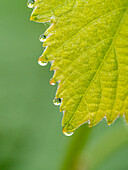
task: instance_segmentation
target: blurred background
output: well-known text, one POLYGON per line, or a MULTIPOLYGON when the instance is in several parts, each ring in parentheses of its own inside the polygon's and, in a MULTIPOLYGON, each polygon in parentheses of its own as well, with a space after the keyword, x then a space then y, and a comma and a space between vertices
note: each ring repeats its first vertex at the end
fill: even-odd
POLYGON ((89 128, 86 124, 82 126, 70 137, 66 137, 62 132, 61 127, 62 113, 59 112, 59 108, 53 105, 53 101, 57 87, 58 86, 50 86, 49 81, 53 74, 50 70, 50 64, 45 67, 39 66, 37 62, 38 58, 43 52, 42 44, 39 40, 39 36, 47 29, 48 25, 31 22, 29 20, 32 10, 27 7, 27 0, 1 1, 0 4, 0 170, 78 170, 128 170, 128 127, 123 117, 116 120, 111 126, 107 126, 105 119, 93 128, 89 128))

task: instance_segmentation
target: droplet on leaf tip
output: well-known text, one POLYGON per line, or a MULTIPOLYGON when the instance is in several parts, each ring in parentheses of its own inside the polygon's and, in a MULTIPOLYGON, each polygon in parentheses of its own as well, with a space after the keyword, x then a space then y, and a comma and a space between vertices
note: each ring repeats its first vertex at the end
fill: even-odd
POLYGON ((54 82, 50 82, 51 85, 55 85, 55 83, 54 82))
POLYGON ((110 122, 108 122, 108 126, 109 126, 113 123, 110 122))
POLYGON ((60 98, 56 98, 53 100, 53 104, 57 106, 60 105, 61 105, 61 99, 60 98))
POLYGON ((67 132, 63 131, 63 134, 67 136, 72 136, 74 132, 67 132))
POLYGON ((55 85, 56 83, 54 79, 51 79, 50 81, 50 85, 55 85))
POLYGON ((27 5, 29 8, 33 8, 34 6, 35 0, 28 0, 27 5))
POLYGON ((41 34, 39 38, 40 41, 43 42, 46 40, 46 36, 43 34, 41 34))
POLYGON ((49 63, 48 62, 44 61, 41 61, 39 57, 38 62, 38 64, 41 66, 45 66, 49 63))

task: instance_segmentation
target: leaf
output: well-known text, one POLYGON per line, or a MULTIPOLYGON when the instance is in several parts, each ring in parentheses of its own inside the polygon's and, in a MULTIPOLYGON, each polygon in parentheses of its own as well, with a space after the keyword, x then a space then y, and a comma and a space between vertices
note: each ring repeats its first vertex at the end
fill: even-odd
POLYGON ((35 5, 34 3, 35 8, 31 16, 31 20, 38 22, 51 22, 52 26, 45 32, 46 40, 43 45, 47 47, 43 54, 39 59, 41 61, 53 61, 52 63, 51 70, 56 70, 51 82, 59 82, 56 97, 63 99, 60 109, 64 114, 62 122, 63 132, 72 132, 82 124, 89 121, 90 126, 93 126, 105 117, 109 125, 119 116, 125 116, 128 123, 128 55, 127 51, 128 43, 128 8, 127 10, 128 0, 51 0, 36 0, 35 5))

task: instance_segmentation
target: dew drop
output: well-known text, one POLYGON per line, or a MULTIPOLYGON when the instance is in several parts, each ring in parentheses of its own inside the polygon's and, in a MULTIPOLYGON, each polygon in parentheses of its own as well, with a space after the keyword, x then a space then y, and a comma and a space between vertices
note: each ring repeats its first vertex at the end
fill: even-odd
POLYGON ((46 40, 46 36, 43 34, 41 34, 39 38, 40 41, 43 42, 46 40))
POLYGON ((61 104, 61 99, 60 98, 56 98, 53 100, 53 104, 57 106, 61 104))
POLYGON ((68 136, 72 136, 74 132, 67 132, 63 131, 64 135, 68 136))
POLYGON ((53 80, 55 79, 51 79, 50 81, 50 85, 55 85, 57 83, 53 80))
POLYGON ((49 62, 41 61, 39 58, 38 63, 40 66, 46 66, 48 63, 49 62))
POLYGON ((54 82, 50 82, 51 85, 55 85, 55 83, 54 82))
POLYGON ((29 8, 33 8, 34 6, 35 0, 28 0, 27 5, 29 8))

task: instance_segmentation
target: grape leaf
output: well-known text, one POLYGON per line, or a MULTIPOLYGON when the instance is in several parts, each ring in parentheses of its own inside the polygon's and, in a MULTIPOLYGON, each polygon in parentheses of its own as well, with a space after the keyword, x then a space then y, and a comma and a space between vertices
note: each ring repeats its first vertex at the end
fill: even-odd
POLYGON ((52 24, 45 33, 46 39, 43 46, 47 47, 39 60, 47 62, 52 61, 51 70, 56 70, 50 84, 59 82, 56 97, 62 99, 60 110, 64 112, 62 123, 63 132, 72 132, 82 124, 86 122, 93 126, 105 117, 109 125, 119 116, 125 116, 128 123, 128 55, 127 51, 128 43, 128 8, 127 10, 128 0, 52 0, 35 0, 34 9, 31 16, 31 20, 38 22, 46 22, 50 21, 52 24))

